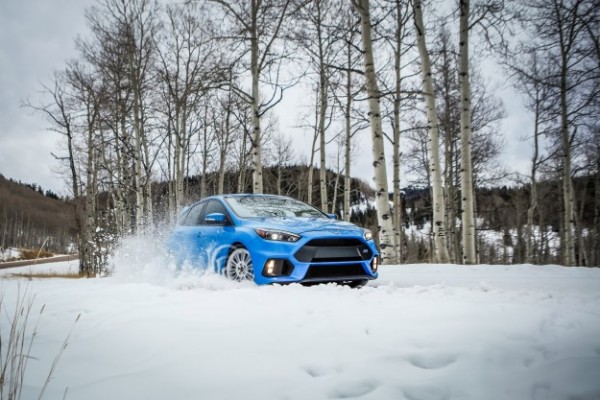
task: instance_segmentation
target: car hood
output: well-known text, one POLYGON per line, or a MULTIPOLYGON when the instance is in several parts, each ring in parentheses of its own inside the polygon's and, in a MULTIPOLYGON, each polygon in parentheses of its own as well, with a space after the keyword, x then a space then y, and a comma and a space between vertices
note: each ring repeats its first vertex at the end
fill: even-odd
POLYGON ((341 221, 325 218, 289 218, 283 217, 281 218, 264 218, 248 219, 244 220, 244 225, 259 228, 281 230, 297 234, 304 234, 312 231, 327 232, 333 232, 336 234, 363 235, 363 229, 349 222, 341 221))

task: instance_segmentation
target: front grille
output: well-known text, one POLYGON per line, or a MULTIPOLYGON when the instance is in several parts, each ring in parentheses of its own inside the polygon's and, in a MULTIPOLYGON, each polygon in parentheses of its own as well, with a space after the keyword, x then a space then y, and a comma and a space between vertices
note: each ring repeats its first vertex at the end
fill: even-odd
POLYGON ((337 264, 331 265, 310 265, 304 279, 331 279, 349 277, 347 278, 368 277, 362 265, 357 263, 347 264, 341 265, 337 264))
POLYGON ((373 254, 369 247, 358 239, 315 239, 310 241, 298 251, 294 255, 297 260, 303 262, 340 262, 361 261, 370 259, 373 254))

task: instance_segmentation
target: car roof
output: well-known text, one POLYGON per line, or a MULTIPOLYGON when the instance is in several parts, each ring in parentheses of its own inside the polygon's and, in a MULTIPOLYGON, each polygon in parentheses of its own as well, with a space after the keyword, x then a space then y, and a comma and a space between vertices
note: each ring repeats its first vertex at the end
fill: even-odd
POLYGON ((199 202, 210 199, 221 199, 230 198, 253 197, 265 197, 274 198, 289 199, 296 200, 288 196, 284 196, 272 194, 259 194, 245 193, 237 194, 233 193, 231 194, 213 195, 197 201, 196 203, 199 202))
POLYGON ((281 198, 290 199, 290 197, 286 196, 277 195, 271 194, 224 194, 226 195, 212 196, 215 197, 220 197, 224 198, 229 197, 266 197, 281 198))
POLYGON ((214 195, 198 200, 192 203, 190 207, 199 203, 212 199, 218 199, 223 200, 227 198, 232 198, 253 197, 265 197, 272 198, 289 199, 296 200, 291 197, 271 194, 263 194, 241 193, 239 194, 233 193, 232 194, 214 195))

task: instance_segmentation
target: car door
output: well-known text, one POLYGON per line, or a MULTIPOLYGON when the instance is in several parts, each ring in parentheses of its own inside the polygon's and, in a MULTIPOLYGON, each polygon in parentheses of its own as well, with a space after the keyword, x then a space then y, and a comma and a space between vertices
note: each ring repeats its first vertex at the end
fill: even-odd
POLYGON ((201 254, 200 251, 203 247, 201 242, 202 238, 202 212, 206 205, 205 201, 192 206, 185 216, 176 227, 172 235, 170 247, 175 250, 178 265, 183 265, 188 264, 192 266, 197 266, 202 264, 201 254))
POLYGON ((212 199, 207 201, 206 207, 202 211, 201 215, 202 237, 202 253, 204 254, 207 265, 213 266, 219 271, 223 266, 233 240, 235 230, 228 212, 220 201, 216 199, 212 199), (215 221, 210 219, 206 220, 208 215, 221 214, 225 217, 224 221, 215 221))

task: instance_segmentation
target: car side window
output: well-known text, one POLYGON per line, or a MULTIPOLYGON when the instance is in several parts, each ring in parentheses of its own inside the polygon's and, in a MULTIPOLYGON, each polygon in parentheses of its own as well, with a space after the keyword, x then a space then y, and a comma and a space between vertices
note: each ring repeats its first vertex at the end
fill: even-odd
POLYGON ((189 212, 188 212, 184 222, 182 225, 189 226, 199 225, 201 224, 201 220, 200 218, 202 214, 203 207, 207 204, 204 202, 196 205, 191 208, 189 212))
POLYGON ((188 214, 190 210, 189 209, 186 209, 182 212, 181 213, 177 221, 177 225, 185 225, 185 222, 188 214))
POLYGON ((229 220, 228 212, 222 204, 222 203, 216 200, 210 200, 204 210, 201 217, 200 223, 206 225, 211 223, 205 221, 205 217, 210 214, 216 213, 220 213, 225 215, 226 221, 230 221, 229 220))

